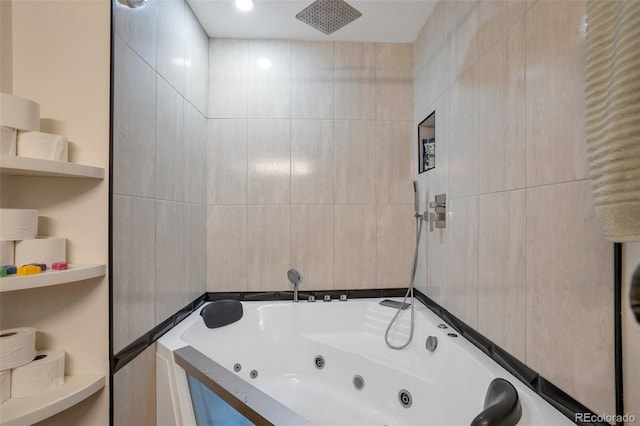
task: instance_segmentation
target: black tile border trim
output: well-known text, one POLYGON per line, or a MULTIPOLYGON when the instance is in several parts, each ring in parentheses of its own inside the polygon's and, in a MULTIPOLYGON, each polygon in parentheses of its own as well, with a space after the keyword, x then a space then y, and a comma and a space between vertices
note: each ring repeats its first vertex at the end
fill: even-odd
MULTIPOLYGON (((113 375, 175 326, 206 302, 225 299, 231 299, 243 301, 293 301, 293 291, 276 291, 274 292, 213 292, 205 293, 153 328, 112 356, 111 363, 111 370, 113 375)), ((320 299, 325 295, 330 295, 332 299, 338 299, 341 294, 346 294, 350 299, 365 298, 400 297, 405 295, 406 289, 366 289, 362 290, 335 290, 299 292, 299 300, 306 300, 311 294, 320 299)))
POLYGON ((114 374, 135 358, 160 338, 206 302, 208 301, 206 293, 193 301, 140 337, 135 340, 117 353, 112 356, 111 363, 112 374, 114 374))
POLYGON ((114 137, 115 73, 114 65, 115 13, 115 0, 110 0, 110 24, 109 47, 110 64, 109 83, 109 138, 108 193, 108 263, 107 267, 108 277, 108 339, 109 373, 108 377, 109 389, 109 426, 114 426, 114 387, 113 350, 113 340, 114 335, 113 326, 113 231, 113 162, 114 145, 113 141, 114 137))
POLYGON ((594 417, 598 417, 595 413, 554 385, 529 367, 474 329, 418 290, 414 290, 415 298, 419 300, 442 319, 485 354, 536 393, 573 422, 580 425, 612 426, 608 423, 603 423, 576 422, 575 413, 588 413, 594 417))
MULTIPOLYGON (((623 367, 622 328, 622 243, 614 243, 614 336, 614 340, 615 352, 614 356, 616 403, 616 414, 622 417, 624 413, 623 367)), ((620 421, 615 424, 618 426, 623 426, 623 422, 620 421)))
MULTIPOLYGON (((573 422, 580 425, 612 426, 608 423, 575 422, 575 413, 589 413, 593 418, 598 415, 554 385, 535 371, 458 318, 416 288, 413 293, 417 299, 485 354, 536 393, 573 422)), ((293 301, 293 291, 275 291, 273 292, 207 292, 146 333, 113 356, 111 366, 113 375, 176 325, 206 302, 225 299, 245 301, 293 301)), ((320 299, 325 295, 330 295, 332 299, 338 299, 341 294, 347 294, 348 299, 369 298, 404 297, 407 289, 389 289, 331 290, 319 290, 299 293, 300 300, 305 300, 311 295, 315 296, 319 303, 325 303, 320 299)))

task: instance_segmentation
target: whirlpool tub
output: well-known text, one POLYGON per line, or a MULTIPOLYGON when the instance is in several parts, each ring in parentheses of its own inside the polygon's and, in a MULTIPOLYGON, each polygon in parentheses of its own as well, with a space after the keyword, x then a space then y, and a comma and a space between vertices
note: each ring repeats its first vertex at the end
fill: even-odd
MULTIPOLYGON (((511 383, 517 392, 521 410, 518 425, 571 425, 569 419, 447 325, 416 299, 414 337, 411 345, 403 350, 392 350, 385 345, 384 332, 396 309, 378 304, 382 299, 355 299, 344 302, 242 302, 243 316, 239 321, 219 328, 207 329, 198 309, 159 340, 157 346, 157 373, 158 423, 184 425, 237 424, 390 425, 469 425, 485 408, 485 396, 492 381, 500 377, 511 383)), ((390 334, 392 343, 403 343, 409 334, 410 309, 405 309, 390 334)))

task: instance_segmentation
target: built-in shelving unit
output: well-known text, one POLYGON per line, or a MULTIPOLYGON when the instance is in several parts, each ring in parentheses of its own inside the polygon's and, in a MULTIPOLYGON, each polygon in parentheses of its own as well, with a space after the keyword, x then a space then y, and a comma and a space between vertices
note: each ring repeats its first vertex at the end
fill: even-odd
POLYGON ((10 399, 2 404, 2 426, 15 426, 32 425, 67 409, 75 405, 104 387, 105 383, 105 376, 77 375, 79 376, 65 376, 65 385, 28 397, 10 399))
POLYGON ((5 292, 35 288, 62 284, 80 281, 105 275, 106 271, 106 265, 69 264, 69 269, 61 271, 48 270, 39 274, 20 276, 14 275, 0 278, 0 292, 5 292))
POLYGON ((89 178, 100 179, 104 179, 106 171, 102 168, 73 163, 8 155, 0 155, 0 170, 2 174, 15 175, 37 176, 60 177, 89 178))

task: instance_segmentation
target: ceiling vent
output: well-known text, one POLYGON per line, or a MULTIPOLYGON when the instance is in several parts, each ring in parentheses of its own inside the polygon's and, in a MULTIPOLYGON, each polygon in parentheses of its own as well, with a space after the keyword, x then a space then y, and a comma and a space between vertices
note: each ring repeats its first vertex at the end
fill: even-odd
POLYGON ((331 34, 362 16, 363 14, 342 0, 317 0, 296 15, 297 19, 322 32, 327 35, 331 34))

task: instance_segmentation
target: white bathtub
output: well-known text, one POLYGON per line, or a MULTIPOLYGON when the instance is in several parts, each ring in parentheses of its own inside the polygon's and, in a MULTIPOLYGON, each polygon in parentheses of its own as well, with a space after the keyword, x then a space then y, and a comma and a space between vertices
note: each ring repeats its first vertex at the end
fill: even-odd
MULTIPOLYGON (((498 377, 508 380, 518 391, 522 408, 522 417, 518 425, 569 425, 573 423, 464 338, 447 336, 455 330, 437 328, 444 322, 416 299, 416 322, 413 342, 408 348, 399 351, 388 348, 384 341, 384 332, 396 309, 379 305, 380 299, 356 299, 345 302, 243 302, 244 316, 240 321, 217 329, 208 329, 199 314, 200 308, 159 340, 157 346, 159 424, 196 424, 184 370, 174 362, 174 351, 190 346, 301 416, 311 424, 322 425, 467 425, 482 411, 486 391, 491 381, 498 377), (403 389, 409 391, 412 397, 412 405, 407 408, 400 404, 398 394, 403 389), (428 336, 436 336, 438 344, 434 352, 426 350, 425 343, 428 336), (364 378, 364 387, 357 390, 353 383, 355 374, 364 378), (324 357, 324 368, 318 369, 314 361, 317 355, 324 357), (240 372, 234 372, 234 364, 241 364, 240 372), (258 371, 257 378, 249 377, 252 370, 258 371)), ((408 334, 410 311, 404 310, 392 334, 392 343, 404 342, 408 334)))

